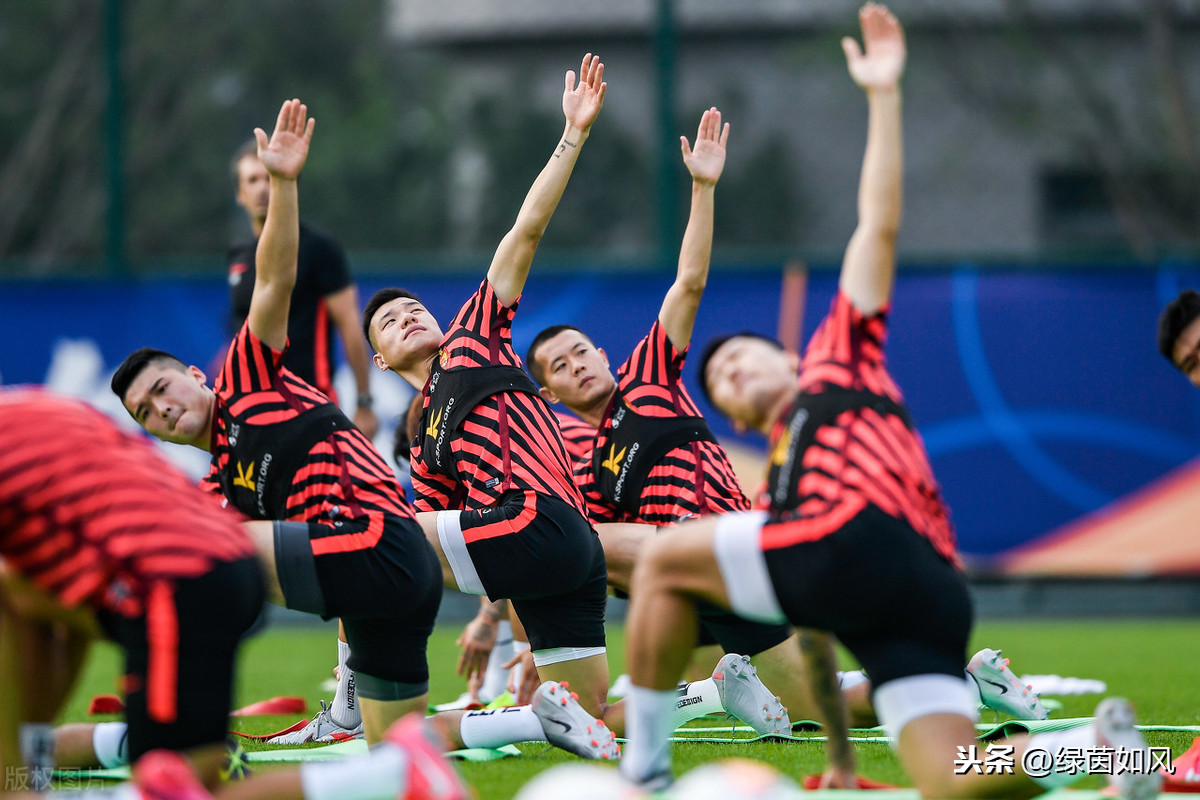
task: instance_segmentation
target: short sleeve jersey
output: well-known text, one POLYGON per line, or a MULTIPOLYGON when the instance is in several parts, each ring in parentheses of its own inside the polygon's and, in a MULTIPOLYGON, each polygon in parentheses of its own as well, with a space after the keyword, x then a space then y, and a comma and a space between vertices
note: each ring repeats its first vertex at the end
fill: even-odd
POLYGON ((773 524, 764 529, 763 544, 767 549, 824 537, 837 531, 869 503, 907 523, 949 561, 958 564, 954 530, 920 436, 908 420, 901 393, 885 367, 886 310, 864 317, 840 291, 812 339, 802 361, 796 401, 774 426, 771 435, 770 513, 773 524), (852 393, 869 400, 846 404, 836 400, 826 407, 833 410, 810 416, 799 411, 816 406, 822 396, 829 400, 852 393))
MULTIPOLYGON (((585 498, 588 513, 593 522, 638 522, 662 526, 703 514, 747 510, 751 507, 741 488, 725 450, 715 441, 696 441, 671 449, 651 468, 642 486, 637 488, 640 498, 638 514, 630 515, 604 497, 597 488, 590 452, 586 460, 576 461, 575 480, 585 498)), ((682 371, 687 352, 675 348, 657 319, 618 371, 616 392, 594 437, 592 447, 607 448, 615 412, 623 404, 642 416, 664 418, 700 416, 700 412, 682 384, 682 371)))
POLYGON ((157 582, 203 575, 218 564, 254 556, 254 547, 241 528, 240 517, 215 505, 145 440, 122 432, 104 414, 80 402, 38 390, 0 391, 0 555, 12 568, 70 608, 81 605, 130 617, 143 614, 149 589, 157 582))
MULTIPOLYGON (((319 523, 328 528, 328 536, 312 539, 314 553, 344 552, 372 547, 380 540, 386 515, 413 518, 413 511, 394 475, 376 448, 356 427, 335 431, 313 445, 291 481, 284 520, 319 523), (342 522, 367 519, 370 524, 365 530, 356 525, 353 532, 342 532, 342 522)), ((236 480, 254 481, 254 465, 238 463, 234 453, 239 426, 267 426, 286 423, 312 407, 333 405, 326 396, 281 365, 282 353, 262 342, 245 324, 233 341, 213 388, 216 395, 211 467, 202 485, 210 491, 221 494, 220 473, 232 470, 236 480)), ((255 517, 254 509, 242 509, 244 513, 255 517)))
POLYGON ((587 460, 591 458, 596 429, 579 418, 555 411, 555 416, 559 424, 570 461, 574 466, 583 460, 587 460))
MULTIPOLYGON (((420 458, 421 436, 412 450, 412 478, 417 510, 438 510, 458 508, 485 508, 495 505, 506 491, 518 488, 558 498, 583 512, 583 502, 571 478, 570 461, 555 414, 541 397, 524 392, 506 391, 489 396, 471 410, 450 440, 450 449, 459 481, 430 471, 420 458)), ((500 365, 522 367, 511 343, 511 325, 518 303, 506 308, 497 298, 487 279, 457 313, 442 341, 438 356, 443 370, 500 365)), ((429 408, 428 385, 424 391, 424 408, 429 408)))
MULTIPOLYGON (((283 365, 304 380, 333 398, 333 379, 336 368, 333 324, 324 298, 351 285, 352 278, 344 251, 336 241, 327 235, 301 223, 296 278, 288 320, 289 346, 283 357, 283 365)), ((235 334, 247 317, 256 278, 256 240, 251 239, 234 245, 229 252, 229 270, 231 335, 235 334)))

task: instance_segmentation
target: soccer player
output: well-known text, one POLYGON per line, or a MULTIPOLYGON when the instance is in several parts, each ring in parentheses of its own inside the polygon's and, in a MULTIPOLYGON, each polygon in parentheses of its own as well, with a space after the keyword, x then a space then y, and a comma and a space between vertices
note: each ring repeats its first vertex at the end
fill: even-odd
MULTIPOLYGON (((53 765, 53 734, 49 725, 68 696, 92 638, 104 635, 124 650, 126 726, 120 739, 102 744, 136 762, 155 747, 186 753, 204 783, 221 798, 287 798, 380 800, 402 796, 466 798, 466 792, 417 715, 392 725, 370 756, 268 773, 217 788, 224 758, 238 644, 260 612, 264 596, 262 566, 238 516, 218 507, 142 439, 122 433, 105 415, 79 401, 29 389, 0 391, 0 697, 0 771, 8 791, 24 762, 38 784, 53 765)), ((150 762, 134 764, 135 785, 154 798, 197 797, 198 787, 188 788, 187 769, 152 753, 150 762)))
MULTIPOLYGON (((334 332, 341 341, 346 360, 353 372, 357 393, 353 422, 371 440, 379 427, 373 410, 369 384, 370 370, 365 344, 358 332, 359 295, 341 245, 330 236, 300 222, 296 281, 293 289, 288 324, 288 345, 282 364, 337 402, 333 382, 336 365, 334 332)), ((235 243, 229 252, 230 318, 232 325, 231 335, 235 335, 248 315, 256 278, 256 247, 266 221, 270 195, 270 176, 258 157, 257 142, 250 140, 236 151, 232 166, 237 189, 236 200, 246 213, 254 238, 235 243)))
MULTIPOLYGON (((959 567, 952 526, 922 445, 882 357, 895 268, 895 239, 900 221, 902 172, 900 80, 907 52, 900 24, 886 8, 869 2, 859 12, 865 53, 851 37, 842 41, 851 77, 867 93, 869 121, 859 192, 859 220, 844 257, 837 296, 802 360, 763 338, 740 334, 711 344, 700 366, 703 383, 716 408, 740 425, 770 435, 769 511, 716 515, 687 523, 648 542, 635 570, 628 627, 632 689, 626 711, 628 744, 621 768, 625 776, 647 787, 670 783, 669 734, 661 718, 673 703, 675 682, 695 635, 697 601, 715 603, 748 618, 824 631, 839 637, 874 681, 874 705, 908 775, 924 797, 1029 796, 1080 777, 1067 769, 1032 780, 1020 766, 1027 747, 1054 753, 1098 745, 1130 750, 1145 748, 1127 703, 1112 697, 1100 704, 1094 726, 1009 740, 1016 767, 1011 775, 956 769, 955 759, 976 743, 976 704, 962 674, 972 619, 971 599, 959 567)), ((839 699, 830 658, 824 674, 810 674, 825 719, 838 719, 839 699)), ((1118 777, 1124 796, 1151 797, 1156 790, 1156 775, 1129 773, 1118 777)), ((834 759, 825 781, 838 787, 856 785, 846 763, 834 759)), ((803 646, 828 651, 828 642, 813 640, 803 646)))
MULTIPOLYGON (((723 449, 716 441, 682 383, 682 370, 707 278, 712 247, 715 189, 725 163, 729 126, 715 107, 703 111, 693 147, 681 136, 681 157, 692 178, 691 209, 681 246, 676 279, 667 292, 653 325, 613 377, 606 355, 579 329, 562 324, 540 331, 527 350, 526 364, 546 402, 565 405, 577 418, 558 415, 579 444, 573 458, 575 479, 603 544, 610 586, 624 594, 640 547, 660 527, 706 513, 751 509, 723 449), (645 524, 607 525, 619 521, 645 524)), ((720 642, 727 654, 714 671, 721 679, 694 681, 678 707, 694 714, 728 710, 760 732, 791 732, 786 708, 766 689, 740 699, 726 696, 725 676, 731 671, 762 669, 766 685, 795 687, 797 691, 785 695, 787 706, 799 709, 806 705, 797 679, 802 666, 789 626, 749 623, 722 609, 707 609, 702 624, 702 643, 720 642), (752 654, 754 666, 747 663, 742 653, 752 654)))
MULTIPOLYGON (((258 273, 250 311, 211 390, 202 371, 160 351, 144 348, 130 355, 113 376, 112 387, 134 419, 155 437, 212 451, 214 463, 203 485, 256 522, 248 528, 267 567, 269 596, 292 608, 342 620, 346 641, 339 644, 339 685, 332 707, 324 708, 307 724, 271 741, 278 743, 338 740, 354 736, 358 725, 369 742, 378 742, 390 723, 411 711, 426 709, 428 680, 426 649, 442 594, 438 557, 426 539, 436 535, 434 515, 426 515, 429 531, 423 530, 396 479, 376 449, 331 400, 281 366, 298 237, 298 205, 296 179, 306 160, 313 127, 305 106, 293 99, 282 106, 272 138, 256 128, 260 160, 271 175, 271 201, 257 253, 258 273)), ((471 730, 483 730, 490 745, 547 738, 538 716, 526 715, 531 725, 516 730, 495 718, 472 720, 471 730)), ((459 737, 461 712, 450 712, 436 721, 452 747, 478 746, 459 737)))
POLYGON ((1185 289, 1167 305, 1160 316, 1158 332, 1158 344, 1161 354, 1187 377, 1192 384, 1200 388, 1200 293, 1193 289, 1185 289))
MULTIPOLYGON (((597 56, 586 55, 578 74, 567 72, 562 104, 566 125, 554 151, 529 190, 512 229, 504 237, 479 288, 456 315, 446 333, 417 297, 402 289, 383 289, 369 300, 363 314, 363 331, 374 349, 376 366, 399 374, 424 395, 419 437, 412 446, 412 475, 417 509, 436 513, 436 546, 446 585, 495 600, 510 599, 527 632, 540 678, 547 679, 535 694, 533 708, 547 714, 567 698, 557 682, 568 682, 582 705, 577 716, 562 717, 562 734, 571 738, 590 726, 595 732, 561 746, 595 757, 616 757, 618 751, 601 717, 614 726, 619 715, 607 706, 608 675, 604 627, 606 577, 603 552, 572 480, 568 458, 556 420, 523 370, 511 343, 511 324, 536 248, 562 195, 605 97, 604 67, 597 56)), ((533 725, 509 711, 501 714, 515 725, 533 725)))

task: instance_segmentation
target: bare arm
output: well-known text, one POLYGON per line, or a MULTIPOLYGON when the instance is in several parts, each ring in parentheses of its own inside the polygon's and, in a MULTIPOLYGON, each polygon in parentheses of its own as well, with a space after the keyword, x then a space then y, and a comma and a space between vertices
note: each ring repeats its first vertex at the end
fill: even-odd
POLYGON ((684 162, 693 177, 690 214, 681 247, 676 279, 666 295, 659 313, 659 320, 674 347, 681 352, 689 345, 697 312, 707 280, 712 246, 715 187, 724 167, 729 124, 722 126, 720 112, 714 107, 705 111, 699 124, 695 149, 690 148, 686 137, 681 137, 681 148, 684 162))
POLYGON ((378 430, 378 422, 370 404, 363 404, 362 399, 370 396, 369 371, 369 358, 359 323, 359 298, 356 285, 352 284, 324 297, 326 306, 341 338, 346 358, 353 372, 359 401, 354 416, 354 423, 370 440, 378 430))
POLYGON ((590 129, 603 104, 606 86, 603 80, 604 66, 596 55, 587 54, 582 61, 578 84, 573 70, 566 73, 563 109, 566 120, 564 132, 551 157, 528 192, 512 229, 505 235, 497 249, 487 273, 487 279, 494 289, 497 298, 504 306, 511 306, 521 295, 537 247, 561 198, 579 155, 579 151, 589 135, 590 129))
POLYGON ((255 129, 259 157, 270 174, 270 199, 266 218, 256 251, 256 278, 247 320, 252 333, 273 349, 282 350, 287 344, 287 325, 292 292, 296 279, 299 238, 299 223, 297 179, 307 157, 315 119, 307 119, 307 108, 297 100, 288 100, 281 107, 274 132, 269 140, 262 129, 255 129))
POLYGON ((900 79, 903 72, 906 54, 903 30, 896 19, 886 8, 868 2, 860 11, 865 55, 851 37, 841 40, 851 76, 866 92, 869 106, 869 124, 858 197, 858 223, 845 253, 840 280, 840 289, 860 312, 869 315, 886 305, 891 296, 895 272, 895 243, 899 228, 902 205, 902 156, 900 79))

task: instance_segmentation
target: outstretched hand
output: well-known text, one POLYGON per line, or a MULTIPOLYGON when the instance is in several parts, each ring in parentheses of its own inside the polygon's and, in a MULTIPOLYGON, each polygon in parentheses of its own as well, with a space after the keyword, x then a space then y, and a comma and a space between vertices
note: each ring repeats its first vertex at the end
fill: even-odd
POLYGON ((841 43, 845 53, 851 78, 863 89, 885 89, 897 86, 904 70, 906 55, 906 49, 903 30, 895 16, 886 7, 869 1, 859 11, 865 54, 854 39, 850 37, 843 38, 841 43))
POLYGON ((694 180, 703 184, 716 184, 723 170, 726 153, 726 144, 729 132, 729 123, 721 124, 721 112, 714 106, 704 111, 699 125, 694 149, 690 146, 686 137, 680 137, 683 160, 694 180))
POLYGON ((307 107, 296 98, 284 102, 280 110, 274 131, 269 140, 262 128, 255 128, 254 133, 257 142, 259 159, 270 174, 275 177, 291 180, 298 178, 306 160, 316 120, 307 118, 307 107))
POLYGON ((567 123, 584 132, 589 130, 603 105, 607 85, 603 80, 604 66, 599 57, 588 53, 583 58, 577 84, 575 71, 571 70, 566 72, 562 107, 567 123))

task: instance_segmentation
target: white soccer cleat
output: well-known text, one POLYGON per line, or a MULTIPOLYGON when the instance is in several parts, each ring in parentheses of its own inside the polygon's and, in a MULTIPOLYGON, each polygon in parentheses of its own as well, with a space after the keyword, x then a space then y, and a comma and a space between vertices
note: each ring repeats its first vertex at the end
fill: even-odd
POLYGON ((294 725, 265 741, 270 744, 287 745, 317 742, 332 743, 365 738, 362 721, 352 729, 345 728, 332 719, 329 706, 322 699, 321 708, 310 721, 301 720, 294 725))
POLYGON ((1100 748, 1111 748, 1113 752, 1113 768, 1108 776, 1109 783, 1117 790, 1118 796, 1127 800, 1150 800, 1157 797, 1163 777, 1151 768, 1150 754, 1143 736, 1136 726, 1135 714, 1130 703, 1122 697, 1110 697, 1100 702, 1095 711, 1097 744, 1100 748))
POLYGON ((748 725, 760 734, 791 734, 791 725, 787 710, 778 697, 772 694, 758 677, 757 673, 748 656, 727 653, 718 663, 711 677, 717 687, 722 706, 726 712, 748 725))
POLYGON ((620 759, 620 749, 614 733, 608 729, 604 722, 595 718, 580 706, 576 695, 568 691, 567 685, 547 680, 536 690, 531 707, 541 723, 548 741, 555 746, 585 758, 611 760, 620 759))
POLYGON ((969 662, 966 671, 977 685, 981 701, 984 706, 1019 719, 1044 720, 1048 718, 1049 712, 1042 703, 1038 694, 1020 680, 1008 666, 1009 660, 1003 657, 1001 651, 984 648, 977 652, 969 662))

